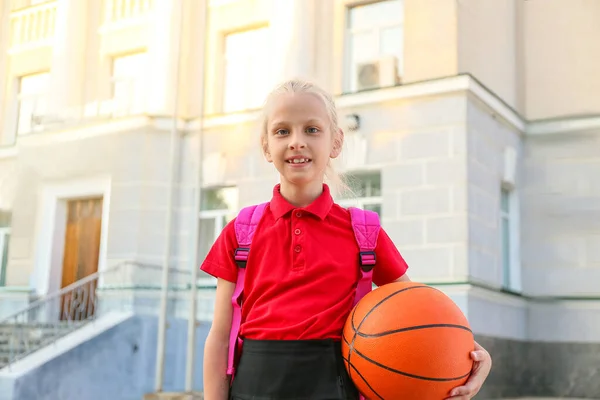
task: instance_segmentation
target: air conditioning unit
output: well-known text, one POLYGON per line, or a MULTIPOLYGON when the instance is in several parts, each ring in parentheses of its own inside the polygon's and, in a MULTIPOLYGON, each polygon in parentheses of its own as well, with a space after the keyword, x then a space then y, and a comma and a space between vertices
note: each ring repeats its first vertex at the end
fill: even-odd
POLYGON ((385 56, 376 60, 358 64, 357 67, 357 74, 356 78, 358 90, 374 89, 378 88, 394 86, 401 82, 398 73, 398 59, 394 56, 385 56))

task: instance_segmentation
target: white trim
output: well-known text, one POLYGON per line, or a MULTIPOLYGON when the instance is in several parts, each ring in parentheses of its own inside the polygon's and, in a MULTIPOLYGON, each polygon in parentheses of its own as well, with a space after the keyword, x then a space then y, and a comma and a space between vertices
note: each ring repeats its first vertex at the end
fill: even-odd
POLYGON ((35 251, 34 268, 31 278, 31 285, 38 294, 42 295, 57 289, 56 284, 57 277, 62 271, 62 253, 64 246, 64 234, 66 199, 87 196, 102 196, 103 200, 100 251, 98 262, 98 272, 106 269, 106 262, 111 186, 111 179, 108 175, 75 180, 67 180, 47 185, 41 189, 41 198, 38 209, 37 234, 35 251))
POLYGON ((202 128, 207 129, 220 127, 225 126, 241 124, 251 122, 258 121, 261 114, 261 110, 252 110, 254 111, 241 112, 212 116, 206 116, 202 122, 202 128))
POLYGON ((52 143, 56 143, 72 141, 101 136, 119 133, 125 131, 131 131, 148 126, 150 122, 146 115, 108 119, 101 122, 90 122, 90 126, 76 126, 53 129, 48 129, 48 131, 55 131, 51 135, 45 134, 37 134, 22 136, 18 138, 21 145, 37 145, 44 146, 52 143))
POLYGON ((342 95, 337 97, 336 104, 338 108, 350 108, 381 103, 394 100, 398 100, 416 97, 420 97, 458 92, 467 90, 469 86, 470 77, 465 75, 404 85, 388 88, 342 95))
POLYGON ((471 92, 485 104, 491 108, 503 118, 523 133, 527 127, 526 121, 515 111, 487 89, 481 85, 469 75, 460 75, 452 77, 422 82, 413 83, 384 89, 341 95, 336 99, 336 103, 339 108, 352 108, 372 104, 382 103, 387 101, 447 94, 465 91, 471 92))
POLYGON ((52 47, 54 43, 54 38, 50 37, 52 38, 47 38, 38 40, 31 42, 21 44, 17 44, 10 47, 10 48, 7 52, 8 55, 12 56, 42 48, 47 47, 52 47))
POLYGON ((209 0, 209 7, 213 8, 229 5, 241 1, 239 0, 209 0))
POLYGON ((0 147, 0 160, 5 159, 16 157, 18 154, 18 149, 17 145, 12 145, 14 146, 4 147, 0 147))
MULTIPOLYGON (((464 91, 471 91, 485 103, 522 131, 525 127, 525 122, 517 113, 499 100, 492 94, 468 75, 460 75, 452 77, 435 80, 409 84, 369 91, 339 95, 336 99, 336 104, 339 109, 352 108, 375 104, 380 104, 389 101, 448 94, 464 91)), ((261 110, 211 116, 206 116, 203 121, 202 127, 206 129, 257 121, 260 116, 261 110)))
MULTIPOLYGON (((168 131, 172 129, 173 125, 173 118, 164 116, 166 117, 153 117, 151 122, 153 127, 158 130, 163 131, 168 131)), ((192 129, 200 129, 200 121, 198 120, 193 125, 192 122, 187 122, 181 118, 177 118, 177 129, 181 132, 189 131, 192 129)))
POLYGON ((121 19, 122 20, 104 22, 98 29, 97 33, 100 35, 106 35, 128 29, 141 27, 148 23, 149 18, 149 14, 143 14, 134 17, 121 19))
POLYGON ((510 274, 511 278, 509 290, 519 293, 522 292, 522 279, 521 252, 520 245, 521 241, 520 234, 520 206, 518 192, 514 189, 510 191, 509 204, 509 208, 510 250, 510 274))
POLYGON ((474 94, 483 102, 521 132, 525 132, 527 127, 527 122, 514 110, 501 100, 493 93, 483 86, 470 76, 467 76, 468 80, 466 89, 474 94))
POLYGON ((554 134, 592 129, 600 129, 600 116, 593 116, 591 117, 569 118, 565 118, 549 121, 533 121, 528 123, 526 131, 527 134, 532 135, 554 134))

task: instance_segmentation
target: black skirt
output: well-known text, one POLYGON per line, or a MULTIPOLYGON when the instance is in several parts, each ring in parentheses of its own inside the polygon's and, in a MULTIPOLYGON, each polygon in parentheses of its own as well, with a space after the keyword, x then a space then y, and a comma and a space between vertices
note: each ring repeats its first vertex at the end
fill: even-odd
POLYGON ((245 339, 243 346, 243 350, 230 393, 230 400, 355 400, 359 398, 358 392, 352 383, 344 367, 339 342, 331 340, 299 341, 275 341, 251 340, 245 339))

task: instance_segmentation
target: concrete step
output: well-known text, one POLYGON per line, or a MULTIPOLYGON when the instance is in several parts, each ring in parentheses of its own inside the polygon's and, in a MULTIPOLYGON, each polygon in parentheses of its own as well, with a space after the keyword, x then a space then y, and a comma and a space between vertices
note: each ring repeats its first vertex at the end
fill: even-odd
POLYGON ((8 364, 9 359, 40 349, 58 339, 86 324, 89 321, 79 321, 75 322, 66 322, 55 325, 43 323, 21 324, 0 324, 0 369, 8 364))
POLYGON ((191 393, 156 393, 148 394, 144 395, 143 400, 203 400, 203 394, 199 392, 195 392, 191 393))

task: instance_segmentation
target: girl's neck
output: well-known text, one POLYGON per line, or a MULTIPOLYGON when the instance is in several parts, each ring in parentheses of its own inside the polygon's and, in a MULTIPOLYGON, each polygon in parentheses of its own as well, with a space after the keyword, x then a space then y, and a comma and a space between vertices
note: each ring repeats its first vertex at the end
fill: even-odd
POLYGON ((318 181, 313 182, 300 186, 286 181, 282 179, 280 186, 280 194, 291 204, 300 208, 308 206, 322 194, 323 190, 323 183, 318 181))

